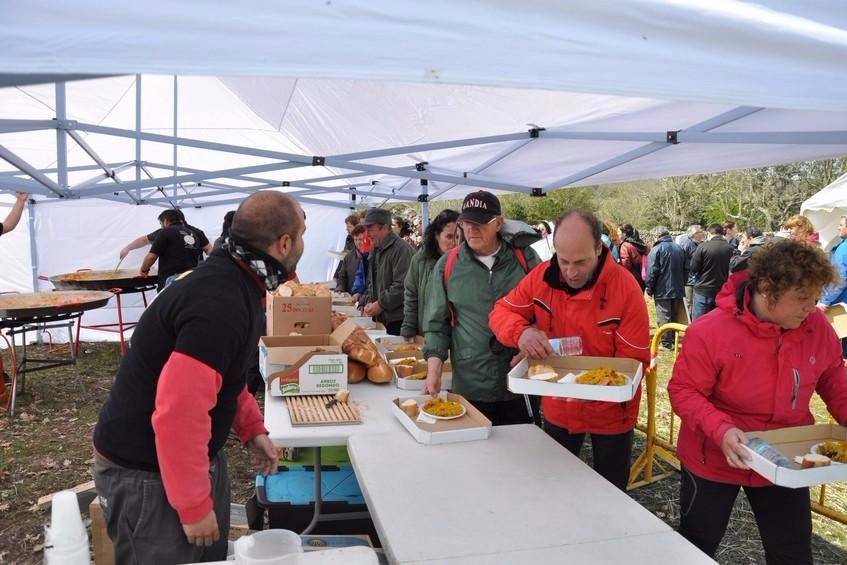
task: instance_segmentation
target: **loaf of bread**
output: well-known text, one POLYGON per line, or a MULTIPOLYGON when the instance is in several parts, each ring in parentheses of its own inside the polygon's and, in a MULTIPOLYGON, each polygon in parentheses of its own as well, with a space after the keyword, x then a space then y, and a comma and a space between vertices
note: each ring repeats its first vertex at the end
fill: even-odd
POLYGON ((342 345, 342 352, 357 361, 359 361, 369 367, 377 365, 381 357, 374 343, 362 328, 356 328, 345 340, 342 345))
POLYGON ((392 379, 392 372, 390 367, 386 361, 380 357, 377 364, 367 369, 367 378, 372 382, 380 384, 390 382, 392 379))
POLYGON ((331 291, 324 286, 318 283, 306 283, 300 284, 293 281, 289 281, 279 286, 277 291, 278 295, 284 297, 331 297, 331 291))
POLYGON ((348 383, 356 383, 362 381, 366 376, 367 371, 367 367, 361 363, 351 359, 348 359, 348 383))

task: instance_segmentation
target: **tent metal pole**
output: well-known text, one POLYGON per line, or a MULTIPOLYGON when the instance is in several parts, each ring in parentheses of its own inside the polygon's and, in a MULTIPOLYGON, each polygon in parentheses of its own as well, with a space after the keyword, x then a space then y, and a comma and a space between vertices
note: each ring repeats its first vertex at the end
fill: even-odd
MULTIPOLYGON (((135 140, 135 158, 136 162, 135 171, 135 181, 141 181, 141 137, 140 139, 142 114, 141 115, 142 105, 142 78, 140 74, 136 74, 135 79, 135 130, 138 135, 135 140)), ((140 188, 136 192, 136 197, 140 199, 140 188)))
MULTIPOLYGON (((99 165, 88 165, 84 166, 75 166, 66 168, 70 172, 77 172, 97 170, 101 168, 99 165)), ((19 171, 6 171, 4 172, 0 172, 0 179, 5 177, 18 176, 24 174, 19 171)), ((45 174, 56 173, 58 169, 54 168, 46 168, 39 171, 45 174)), ((123 163, 107 163, 108 168, 114 168, 121 165, 123 163)))
POLYGON ((425 231, 429 225, 430 222, 429 217, 428 179, 421 179, 420 182, 421 193, 420 198, 420 207, 421 229, 425 231))
MULTIPOLYGON (((534 138, 521 140, 503 149, 502 151, 475 168, 468 173, 479 174, 485 170, 532 142, 534 138)), ((456 184, 452 184, 439 190, 432 194, 432 199, 438 198, 441 195, 456 187, 456 184)))
MULTIPOLYGON (((303 164, 286 162, 279 163, 273 163, 228 169, 181 175, 174 178, 153 178, 143 165, 142 170, 152 177, 148 180, 123 182, 123 189, 128 190, 134 190, 140 188, 150 188, 169 184, 169 180, 179 183, 204 181, 219 178, 226 178, 236 175, 284 170, 301 167, 303 164)), ((78 195, 80 197, 87 197, 114 192, 114 187, 100 183, 78 195)))
POLYGON ((17 119, 0 119, 0 133, 12 133, 52 129, 56 129, 57 125, 55 120, 39 120, 17 119))
MULTIPOLYGON (((66 132, 63 127, 58 127, 56 131, 57 137, 57 169, 58 184, 63 192, 67 189, 68 185, 67 156, 67 145, 66 132)), ((66 90, 64 82, 57 82, 55 86, 56 120, 60 126, 66 122, 66 90)))
MULTIPOLYGON (((178 80, 177 75, 173 75, 173 135, 174 139, 178 138, 178 80)), ((174 143, 173 148, 173 196, 177 196, 178 158, 178 144, 174 143)))
POLYGON ((801 131, 787 132, 699 132, 683 130, 677 133, 677 142, 729 144, 727 143, 744 144, 825 145, 847 145, 847 131, 837 131, 805 132, 801 131))
POLYGON ((472 180, 461 177, 433 173, 429 171, 408 170, 398 175, 398 170, 391 168, 354 162, 339 161, 334 158, 326 157, 326 165, 353 170, 367 171, 373 173, 421 179, 425 178, 434 181, 459 184, 515 192, 532 193, 532 187, 493 181, 481 180, 472 180))
POLYGON ((70 121, 68 126, 81 131, 134 139, 139 138, 146 141, 168 144, 176 144, 185 147, 189 147, 275 159, 290 161, 309 166, 313 166, 313 156, 308 156, 246 147, 228 144, 219 143, 152 133, 148 132, 140 132, 79 122, 70 121))
MULTIPOLYGON (((30 243, 31 268, 32 286, 33 292, 38 292, 39 288, 38 261, 35 221, 35 211, 34 200, 30 198, 27 202, 28 223, 28 227, 30 243)), ((36 333, 36 342, 42 344, 42 336, 41 331, 39 328, 36 333)))
MULTIPOLYGON (((63 189, 59 185, 36 168, 20 157, 0 144, 0 158, 6 161, 10 164, 28 175, 55 194, 61 197, 65 196, 63 189)), ((65 179, 67 179, 67 174, 65 171, 65 179)))
MULTIPOLYGON (((526 131, 516 133, 446 141, 421 144, 352 153, 332 155, 334 162, 358 160, 420 152, 496 143, 528 138, 530 134, 526 131)), ((329 160, 329 156, 327 156, 327 165, 329 160)))
MULTIPOLYGON (((667 138, 661 142, 653 142, 629 151, 561 179, 545 184, 543 190, 549 190, 570 185, 600 173, 647 155, 674 146, 667 138)), ((692 125, 685 131, 694 132, 702 132, 717 128, 760 111, 763 108, 746 106, 741 106, 720 114, 697 124, 692 125)))
MULTIPOLYGON (((349 211, 349 203, 345 202, 329 201, 325 201, 313 198, 306 197, 302 197, 295 195, 291 195, 300 202, 308 204, 341 208, 349 211)), ((199 206, 203 207, 236 204, 244 200, 246 195, 242 197, 220 200, 215 200, 204 202, 199 206)))

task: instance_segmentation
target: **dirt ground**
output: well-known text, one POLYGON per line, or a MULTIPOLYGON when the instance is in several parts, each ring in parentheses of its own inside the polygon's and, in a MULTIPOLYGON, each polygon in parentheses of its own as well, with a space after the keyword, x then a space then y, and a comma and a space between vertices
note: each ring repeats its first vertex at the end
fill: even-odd
MULTIPOLYGON (((107 395, 118 361, 117 344, 84 343, 78 365, 58 368, 32 374, 26 384, 26 392, 19 397, 17 416, 12 420, 0 413, 0 563, 26 564, 43 562, 43 527, 49 520, 49 512, 35 508, 36 500, 41 496, 91 480, 92 451, 91 436, 99 409, 107 395)), ((763 552, 751 511, 742 494, 736 506, 727 535, 719 551, 718 562, 729 565, 750 565, 764 563, 763 552)), ((815 534, 813 544, 817 564, 847 564, 847 527, 814 514, 815 534)), ((631 492, 632 497, 674 528, 678 522, 678 477, 672 477, 631 492)), ((253 475, 245 453, 236 442, 231 441, 227 446, 234 502, 244 503, 253 493, 253 475)), ((830 503, 845 509, 845 488, 837 484, 828 494, 830 503)), ((671 357, 663 352, 660 382, 667 378, 671 357)), ((660 396, 660 410, 668 402, 660 396)), ((659 424, 668 425, 667 418, 659 424)))

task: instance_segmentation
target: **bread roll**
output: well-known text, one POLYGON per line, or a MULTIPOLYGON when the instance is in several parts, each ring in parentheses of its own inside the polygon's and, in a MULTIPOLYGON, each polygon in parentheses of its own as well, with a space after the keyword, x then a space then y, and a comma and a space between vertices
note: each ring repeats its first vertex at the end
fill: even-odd
POLYGON ((531 380, 539 380, 551 382, 555 382, 560 378, 554 368, 548 365, 539 364, 530 367, 528 371, 528 378, 531 380))
POLYGON ((400 408, 413 420, 418 417, 419 408, 418 403, 413 399, 407 399, 400 403, 400 408))
POLYGON ((393 367, 399 378, 405 378, 411 375, 415 367, 407 365, 398 364, 393 367))
POLYGON ((825 455, 815 454, 807 454, 802 458, 802 462, 801 464, 802 468, 822 467, 831 465, 831 459, 825 455))
POLYGON ((366 376, 367 370, 366 366, 354 360, 348 360, 348 383, 356 383, 362 381, 366 376))
POLYGON ((350 391, 346 389, 342 389, 337 392, 334 397, 338 402, 347 402, 349 398, 350 394, 350 391))
POLYGON ((367 377, 371 382, 378 383, 386 383, 392 381, 392 372, 390 367, 386 361, 380 357, 378 363, 367 370, 367 377))

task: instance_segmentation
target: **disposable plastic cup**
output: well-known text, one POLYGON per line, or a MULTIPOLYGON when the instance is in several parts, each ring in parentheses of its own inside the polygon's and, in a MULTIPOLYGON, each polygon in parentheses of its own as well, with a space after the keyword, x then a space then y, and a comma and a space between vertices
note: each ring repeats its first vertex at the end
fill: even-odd
POLYGON ((303 552, 300 536, 293 531, 278 529, 271 529, 262 531, 238 539, 235 544, 235 557, 236 563, 244 565, 273 565, 285 563, 285 556, 303 552))
POLYGON ((45 562, 49 565, 57 564, 68 565, 85 565, 90 564, 88 538, 80 513, 76 494, 71 491, 61 491, 53 496, 51 507, 51 526, 45 529, 45 562))

